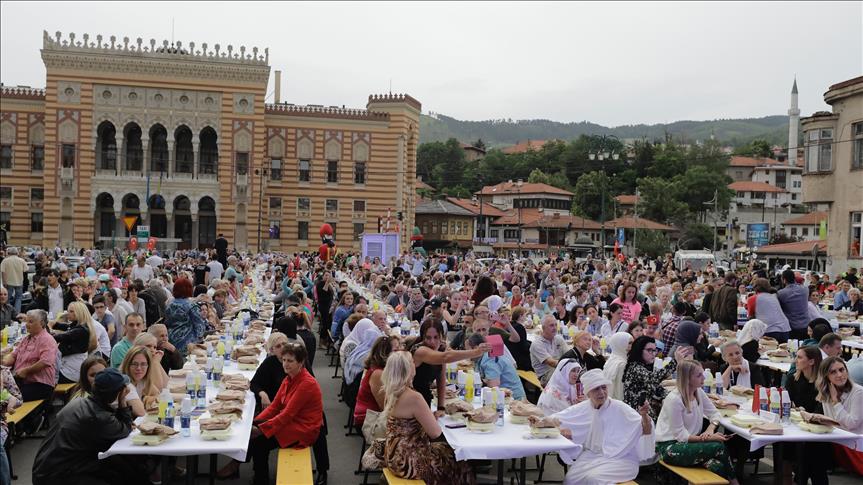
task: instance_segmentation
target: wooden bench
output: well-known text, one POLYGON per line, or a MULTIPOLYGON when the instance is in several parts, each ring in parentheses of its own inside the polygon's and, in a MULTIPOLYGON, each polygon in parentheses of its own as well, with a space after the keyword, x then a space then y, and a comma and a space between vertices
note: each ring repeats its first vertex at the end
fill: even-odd
POLYGON ((63 398, 65 401, 69 396, 69 394, 76 384, 74 383, 66 383, 64 384, 59 384, 55 387, 54 391, 54 395, 63 398))
POLYGON ((616 484, 619 485, 638 485, 638 483, 634 481, 626 481, 628 482, 623 482, 616 484))
POLYGON ((37 400, 25 402, 19 407, 12 412, 7 414, 7 423, 11 425, 17 424, 24 420, 28 415, 43 405, 44 400, 37 400))
POLYGON ((681 467, 670 465, 660 460, 661 465, 685 480, 692 485, 722 485, 730 483, 727 480, 704 468, 698 467, 681 467))
POLYGON ((310 447, 299 449, 280 449, 278 455, 276 485, 311 485, 313 481, 310 447))
POLYGON ((395 475, 392 471, 387 468, 383 468, 383 474, 385 478, 388 485, 418 485, 422 484, 425 485, 425 482, 421 480, 409 479, 402 478, 395 475))
POLYGON ((517 373, 521 379, 527 382, 540 390, 544 389, 536 373, 533 371, 517 370, 517 373))

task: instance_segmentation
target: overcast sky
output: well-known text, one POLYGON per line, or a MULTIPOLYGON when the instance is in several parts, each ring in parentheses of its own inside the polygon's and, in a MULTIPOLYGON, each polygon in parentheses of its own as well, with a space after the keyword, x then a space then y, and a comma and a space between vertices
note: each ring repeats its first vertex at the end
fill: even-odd
POLYGON ((3 1, 0 7, 0 72, 3 84, 44 87, 45 71, 39 54, 43 31, 137 38, 171 39, 174 18, 174 38, 184 42, 269 47, 271 68, 283 70, 283 102, 364 107, 368 94, 388 91, 409 93, 423 103, 423 109, 469 120, 498 118, 590 121, 610 125, 747 117, 786 113, 793 76, 797 76, 803 115, 827 108, 822 96, 829 85, 863 74, 863 2, 593 3, 340 3, 166 2, 161 3, 105 2, 30 3, 3 1))

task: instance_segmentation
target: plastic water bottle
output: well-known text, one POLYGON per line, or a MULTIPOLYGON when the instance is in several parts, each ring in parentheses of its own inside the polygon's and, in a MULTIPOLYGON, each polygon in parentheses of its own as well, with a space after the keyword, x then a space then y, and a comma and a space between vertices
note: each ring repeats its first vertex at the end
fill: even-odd
POLYGON ((761 387, 759 393, 759 403, 761 411, 769 411, 769 405, 767 387, 761 387))
POLYGON ((164 388, 161 392, 159 398, 158 409, 158 413, 157 417, 159 424, 165 424, 167 410, 169 401, 172 402, 172 398, 168 389, 164 388))
POLYGON ((779 391, 774 387, 770 389, 770 401, 769 408, 770 412, 778 416, 782 415, 781 414, 781 401, 779 391))
POLYGON ((191 424, 192 408, 192 399, 189 397, 185 397, 182 402, 181 407, 180 423, 181 427, 181 435, 184 437, 190 437, 191 433, 190 424, 191 424))
POLYGON ((716 372, 714 381, 715 385, 715 393, 720 396, 723 395, 724 385, 721 373, 720 372, 716 372))
POLYGON ((166 409, 166 413, 164 421, 164 425, 170 428, 174 429, 175 416, 175 412, 173 398, 168 403, 168 405, 166 409))
POLYGON ((195 380, 195 373, 192 371, 188 371, 185 378, 186 384, 186 392, 191 399, 196 399, 195 380))
POLYGON ((225 362, 230 360, 230 356, 233 348, 234 343, 233 338, 229 336, 225 344, 224 357, 225 362))
POLYGON ((496 397, 496 410, 498 416, 496 422, 496 426, 500 427, 504 426, 504 415, 505 395, 503 390, 498 388, 494 388, 494 393, 496 397))
POLYGON ((466 394, 466 389, 467 377, 466 373, 462 370, 458 370, 457 372, 456 387, 458 395, 460 398, 464 399, 466 394))
POLYGON ((202 408, 206 408, 206 382, 204 378, 203 372, 197 371, 194 378, 195 395, 195 399, 197 407, 202 408))
POLYGON ((208 355, 208 357, 206 363, 205 362, 206 377, 208 381, 213 379, 213 372, 214 360, 212 356, 213 355, 208 355))
POLYGON ((704 370, 704 377, 703 390, 706 394, 710 394, 713 387, 713 374, 708 370, 704 370))
POLYGON ((782 423, 787 425, 790 421, 791 403, 790 397, 787 390, 782 389, 781 398, 781 417, 782 423))
POLYGON ((481 376, 479 372, 473 372, 474 378, 473 377, 474 392, 474 397, 481 397, 482 387, 482 381, 481 376))
POLYGON ((224 363, 221 358, 214 359, 213 375, 213 379, 214 383, 218 383, 220 381, 224 363))

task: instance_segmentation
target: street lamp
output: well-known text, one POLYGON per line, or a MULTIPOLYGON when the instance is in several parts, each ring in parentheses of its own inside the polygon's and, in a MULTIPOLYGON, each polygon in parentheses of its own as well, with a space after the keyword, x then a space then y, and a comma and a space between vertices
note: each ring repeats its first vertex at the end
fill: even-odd
POLYGON ((264 188, 264 183, 265 177, 269 176, 269 171, 265 167, 260 169, 255 169, 254 173, 260 177, 259 192, 259 199, 257 233, 257 248, 260 253, 261 250, 261 240, 262 218, 262 204, 264 188))
POLYGON ((522 246, 522 214, 521 209, 523 204, 520 198, 520 193, 523 183, 522 179, 518 179, 516 183, 518 195, 516 201, 518 201, 518 259, 520 260, 522 256, 521 248, 522 246))
MULTIPOLYGON (((595 138, 599 141, 596 145, 596 150, 589 152, 588 156, 591 161, 600 160, 604 173, 605 165, 605 161, 611 159, 615 161, 619 160, 620 155, 614 150, 619 143, 619 139, 614 135, 601 135, 595 138), (618 143, 612 143, 612 139, 618 143)), ((604 201, 605 191, 604 183, 601 188, 601 197, 600 201, 601 205, 601 254, 605 258, 606 235, 605 224, 605 205, 604 201)))

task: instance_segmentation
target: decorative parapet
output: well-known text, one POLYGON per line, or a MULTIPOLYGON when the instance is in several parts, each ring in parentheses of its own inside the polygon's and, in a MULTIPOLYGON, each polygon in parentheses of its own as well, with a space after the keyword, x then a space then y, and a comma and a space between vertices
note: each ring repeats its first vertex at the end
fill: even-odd
POLYGON ((181 41, 170 43, 165 39, 161 46, 157 46, 155 39, 150 39, 149 46, 144 45, 143 38, 137 38, 134 45, 130 45, 130 37, 123 37, 122 43, 117 43, 117 37, 112 35, 108 38, 110 42, 104 42, 101 34, 95 36, 95 42, 91 41, 90 34, 82 34, 82 40, 76 40, 76 33, 69 33, 65 40, 58 30, 52 38, 47 31, 43 31, 43 49, 81 53, 132 54, 146 57, 191 60, 258 65, 267 66, 269 54, 267 47, 263 51, 263 55, 259 55, 259 48, 254 46, 248 54, 245 46, 240 46, 239 51, 235 52, 232 45, 228 45, 226 51, 222 51, 220 44, 214 44, 212 51, 206 43, 201 43, 200 49, 196 49, 197 43, 189 42, 188 47, 184 47, 181 41))
POLYGON ((0 89, 0 97, 5 98, 35 100, 45 101, 45 89, 38 89, 27 87, 12 87, 2 86, 0 89))
POLYGON ((271 114, 308 117, 321 118, 330 118, 364 120, 375 121, 388 121, 390 117, 389 113, 377 112, 368 110, 347 108, 300 105, 282 103, 278 104, 266 104, 266 113, 271 114))
POLYGON ((368 103, 404 103, 409 105, 420 111, 421 109, 421 103, 417 100, 409 95, 405 94, 391 94, 370 95, 368 99, 368 103))

